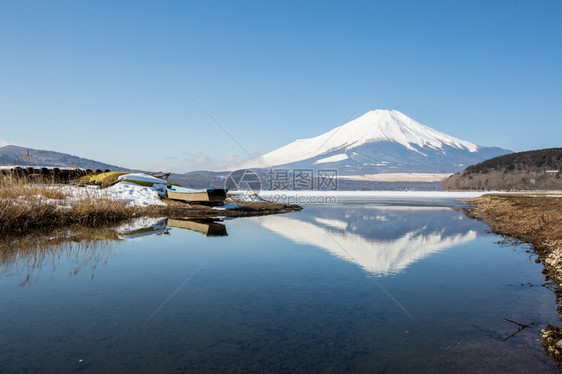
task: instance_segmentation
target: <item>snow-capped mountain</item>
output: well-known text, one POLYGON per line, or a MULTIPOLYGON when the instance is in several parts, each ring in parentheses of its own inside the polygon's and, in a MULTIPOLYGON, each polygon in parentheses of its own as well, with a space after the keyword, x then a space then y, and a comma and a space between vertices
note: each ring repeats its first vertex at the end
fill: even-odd
POLYGON ((511 151, 494 147, 483 147, 440 132, 422 124, 395 110, 373 110, 356 119, 314 138, 300 139, 264 155, 257 159, 244 164, 242 168, 269 168, 273 167, 302 168, 338 168, 341 174, 351 175, 356 174, 400 172, 429 172, 450 173, 462 170, 467 166, 511 151))

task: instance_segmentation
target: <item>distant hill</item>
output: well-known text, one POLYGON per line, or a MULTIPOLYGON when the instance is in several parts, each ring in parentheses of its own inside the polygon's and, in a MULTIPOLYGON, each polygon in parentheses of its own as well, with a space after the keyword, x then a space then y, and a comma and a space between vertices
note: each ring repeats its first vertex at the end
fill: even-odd
POLYGON ((11 145, 0 147, 0 166, 31 166, 35 167, 40 166, 75 167, 94 170, 98 169, 103 170, 120 171, 118 170, 128 171, 128 169, 114 165, 104 163, 75 156, 68 154, 51 151, 33 149, 11 145))
MULTIPOLYGON (((443 190, 439 182, 381 182, 339 179, 335 189, 343 191, 367 191, 371 190, 400 191, 407 190, 430 191, 436 191, 443 190)), ((193 171, 182 174, 177 174, 173 173, 169 176, 168 181, 192 188, 222 188, 229 187, 225 184, 230 172, 193 171)), ((261 190, 267 190, 276 189, 271 186, 269 181, 271 177, 266 169, 254 169, 253 171, 257 174, 261 182, 261 190)), ((319 180, 315 180, 316 187, 319 180)))
POLYGON ((463 172, 454 174, 442 183, 443 187, 448 190, 480 189, 493 190, 531 190, 562 189, 562 180, 559 175, 562 168, 562 148, 544 149, 514 153, 493 158, 468 167, 463 172))

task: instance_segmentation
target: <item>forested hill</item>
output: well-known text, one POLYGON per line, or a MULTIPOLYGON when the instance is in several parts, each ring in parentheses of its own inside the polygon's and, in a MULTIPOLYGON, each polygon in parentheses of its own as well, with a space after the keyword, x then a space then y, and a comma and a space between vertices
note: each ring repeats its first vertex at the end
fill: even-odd
POLYGON ((128 170, 121 167, 101 162, 83 158, 63 153, 51 151, 27 148, 11 145, 0 147, 0 166, 29 166, 38 167, 36 166, 75 167, 96 170, 96 169, 117 171, 118 170, 128 170))
POLYGON ((468 167, 463 172, 454 174, 443 182, 443 187, 449 190, 463 190, 467 189, 486 190, 529 190, 562 189, 560 174, 562 167, 562 148, 544 149, 514 153, 493 158, 468 167))
POLYGON ((562 169, 562 148, 550 148, 545 149, 521 152, 496 157, 479 163, 466 168, 465 173, 478 173, 493 170, 507 171, 516 170, 529 170, 542 171, 548 169, 562 169))

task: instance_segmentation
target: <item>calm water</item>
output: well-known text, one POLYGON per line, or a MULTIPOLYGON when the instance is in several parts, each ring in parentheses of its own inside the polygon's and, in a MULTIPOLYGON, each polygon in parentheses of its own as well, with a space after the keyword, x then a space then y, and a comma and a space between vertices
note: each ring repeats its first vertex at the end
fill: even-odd
POLYGON ((364 204, 349 203, 328 207, 311 207, 294 214, 227 220, 221 223, 164 220, 140 231, 130 228, 127 235, 106 237, 101 241, 87 240, 17 251, 4 247, 0 272, 0 372, 82 372, 191 372, 317 372, 321 373, 470 372, 554 372, 558 371, 543 353, 537 332, 546 324, 558 322, 553 293, 543 286, 542 265, 537 265, 525 246, 498 245, 501 238, 489 233, 486 226, 449 207, 364 204), (503 341, 518 328, 501 317, 534 325, 503 341))

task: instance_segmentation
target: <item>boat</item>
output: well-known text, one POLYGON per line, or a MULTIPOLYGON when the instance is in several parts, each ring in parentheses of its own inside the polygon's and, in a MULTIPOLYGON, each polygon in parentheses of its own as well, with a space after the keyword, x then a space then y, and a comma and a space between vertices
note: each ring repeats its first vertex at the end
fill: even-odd
POLYGON ((128 182, 148 187, 154 187, 154 185, 166 185, 167 181, 163 179, 154 177, 143 173, 128 173, 118 177, 118 180, 124 182, 128 182))
POLYGON ((202 202, 223 203, 226 198, 226 189, 217 189, 213 188, 209 189, 193 189, 172 185, 167 185, 166 193, 168 198, 173 200, 177 200, 189 202, 202 202))
POLYGON ((103 187, 109 186, 117 182, 118 178, 129 173, 125 172, 105 172, 99 173, 89 174, 80 178, 79 185, 99 185, 103 187))
POLYGON ((118 172, 104 172, 102 173, 95 173, 86 175, 79 180, 79 185, 99 185, 103 187, 107 187, 119 182, 127 182, 148 187, 154 187, 154 185, 161 185, 163 186, 167 184, 166 180, 142 173, 118 172))

